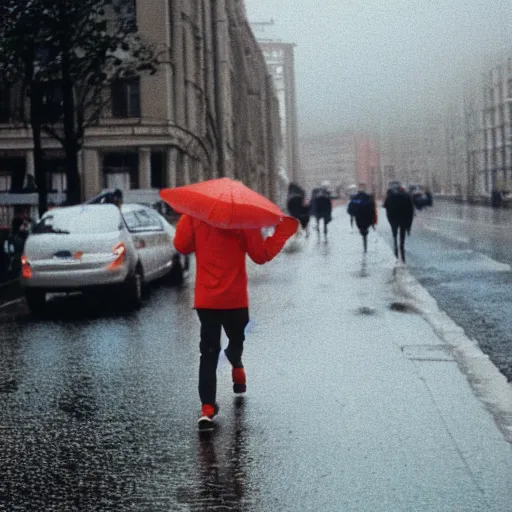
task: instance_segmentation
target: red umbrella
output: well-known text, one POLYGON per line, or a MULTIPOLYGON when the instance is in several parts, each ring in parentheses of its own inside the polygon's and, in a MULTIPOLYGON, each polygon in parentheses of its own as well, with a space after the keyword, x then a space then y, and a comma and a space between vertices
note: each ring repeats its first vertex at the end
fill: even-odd
POLYGON ((226 229, 249 229, 267 227, 277 225, 285 215, 276 205, 263 196, 247 187, 243 183, 226 178, 220 178, 168 189, 162 189, 159 196, 176 211, 204 221, 213 226, 226 229))

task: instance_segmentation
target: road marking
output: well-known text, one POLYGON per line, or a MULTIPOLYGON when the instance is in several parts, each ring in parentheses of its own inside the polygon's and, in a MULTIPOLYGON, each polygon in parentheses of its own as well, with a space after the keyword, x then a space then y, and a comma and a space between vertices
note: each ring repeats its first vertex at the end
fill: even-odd
POLYGON ((488 228, 496 229, 500 229, 511 230, 511 225, 503 225, 489 224, 481 222, 477 222, 470 219, 465 220, 463 219, 457 219, 445 217, 430 216, 426 219, 421 219, 420 223, 425 223, 426 220, 435 220, 444 221, 462 224, 469 224, 472 226, 476 225, 488 228))
POLYGON ((434 228, 425 224, 421 226, 426 230, 436 233, 437 233, 449 239, 460 243, 469 244, 470 242, 469 238, 464 238, 455 236, 450 233, 442 231, 438 228, 434 228))
POLYGON ((2 309, 15 304, 22 301, 24 299, 21 297, 16 299, 15 299, 6 303, 0 305, 0 309, 2 309))

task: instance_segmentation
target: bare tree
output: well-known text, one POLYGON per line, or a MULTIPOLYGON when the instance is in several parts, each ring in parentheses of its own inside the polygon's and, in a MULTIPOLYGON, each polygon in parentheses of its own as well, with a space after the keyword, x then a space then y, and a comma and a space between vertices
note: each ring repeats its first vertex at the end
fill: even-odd
MULTIPOLYGON (((158 65, 158 58, 153 48, 143 42, 137 34, 135 0, 28 0, 19 8, 20 0, 4 0, 5 4, 0 9, 0 18, 8 17, 7 29, 0 29, 0 73, 5 69, 11 69, 10 79, 22 84, 26 92, 39 89, 32 87, 35 75, 38 83, 43 82, 41 89, 42 97, 39 106, 36 97, 29 95, 32 110, 41 108, 39 127, 47 134, 60 142, 65 152, 68 204, 78 204, 81 200, 81 188, 78 170, 78 154, 82 147, 86 129, 98 123, 111 101, 111 86, 121 78, 156 72, 158 65), (30 47, 33 51, 25 52, 21 60, 20 49, 30 47), (27 33, 27 22, 32 23, 34 30, 27 33), (19 60, 26 62, 25 69, 19 69, 19 60), (33 73, 29 77, 30 67, 33 73)), ((37 135, 34 131, 34 144, 37 135)))
POLYGON ((44 27, 47 21, 43 13, 38 10, 35 0, 29 0, 23 3, 12 0, 5 0, 0 6, 0 18, 2 22, 0 26, 0 76, 2 77, 4 90, 12 91, 15 86, 20 89, 20 103, 16 105, 11 102, 10 109, 10 117, 17 120, 22 119, 26 122, 27 117, 32 130, 34 151, 34 157, 35 179, 39 195, 39 214, 47 210, 47 188, 41 139, 43 118, 43 84, 46 77, 38 59, 39 54, 37 50, 39 44, 44 41, 47 36, 44 27), (24 101, 27 96, 30 101, 30 108, 27 116, 24 101))

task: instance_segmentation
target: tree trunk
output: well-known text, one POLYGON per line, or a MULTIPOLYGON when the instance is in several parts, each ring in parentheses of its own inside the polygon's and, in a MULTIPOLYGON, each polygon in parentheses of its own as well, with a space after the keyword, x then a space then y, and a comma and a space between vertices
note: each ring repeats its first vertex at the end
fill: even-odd
POLYGON ((63 110, 64 144, 67 184, 67 201, 68 205, 75 205, 82 202, 80 178, 78 170, 78 155, 80 148, 78 140, 75 117, 75 106, 73 81, 71 73, 70 50, 70 40, 68 32, 69 28, 66 24, 66 13, 62 1, 60 5, 61 13, 61 20, 62 26, 60 39, 62 56, 62 62, 61 66, 62 76, 63 110))
POLYGON ((45 165, 43 159, 43 155, 41 135, 42 93, 42 89, 39 83, 33 82, 31 88, 30 117, 33 139, 33 146, 35 179, 38 191, 38 206, 39 216, 41 216, 46 212, 48 204, 47 199, 47 185, 45 165))

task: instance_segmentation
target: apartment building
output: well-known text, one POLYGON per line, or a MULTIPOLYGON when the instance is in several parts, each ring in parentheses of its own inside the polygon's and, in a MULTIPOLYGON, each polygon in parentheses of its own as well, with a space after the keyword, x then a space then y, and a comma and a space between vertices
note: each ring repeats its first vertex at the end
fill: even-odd
POLYGON ((382 183, 384 193, 389 181, 398 180, 408 186, 418 184, 438 193, 448 193, 452 188, 452 183, 457 183, 460 176, 460 140, 459 118, 447 114, 442 118, 438 118, 427 116, 414 122, 387 127, 381 130, 380 140, 382 183))
POLYGON ((271 76, 278 101, 281 139, 281 150, 279 162, 280 167, 291 182, 302 182, 298 134, 296 89, 295 78, 295 65, 294 60, 295 44, 259 37, 258 40, 271 76))
POLYGON ((483 137, 483 181, 486 193, 490 194, 492 190, 512 192, 512 56, 492 68, 484 74, 482 119, 483 137))
MULTIPOLYGON (((83 199, 87 199, 106 187, 118 187, 122 189, 155 189, 185 184, 205 179, 224 176, 240 179, 271 199, 274 194, 279 146, 279 112, 272 82, 261 51, 248 23, 243 2, 239 0, 172 0, 155 0, 149 3, 142 0, 137 0, 133 15, 141 37, 152 44, 166 57, 155 75, 123 79, 113 85, 111 104, 97 125, 88 129, 80 156, 80 169, 83 199)), ((26 127, 12 122, 8 95, 0 94, 0 193, 19 190, 34 173, 31 132, 26 127)), ((66 181, 63 150, 55 140, 46 137, 43 142, 50 191, 61 192, 66 190, 66 181)))

